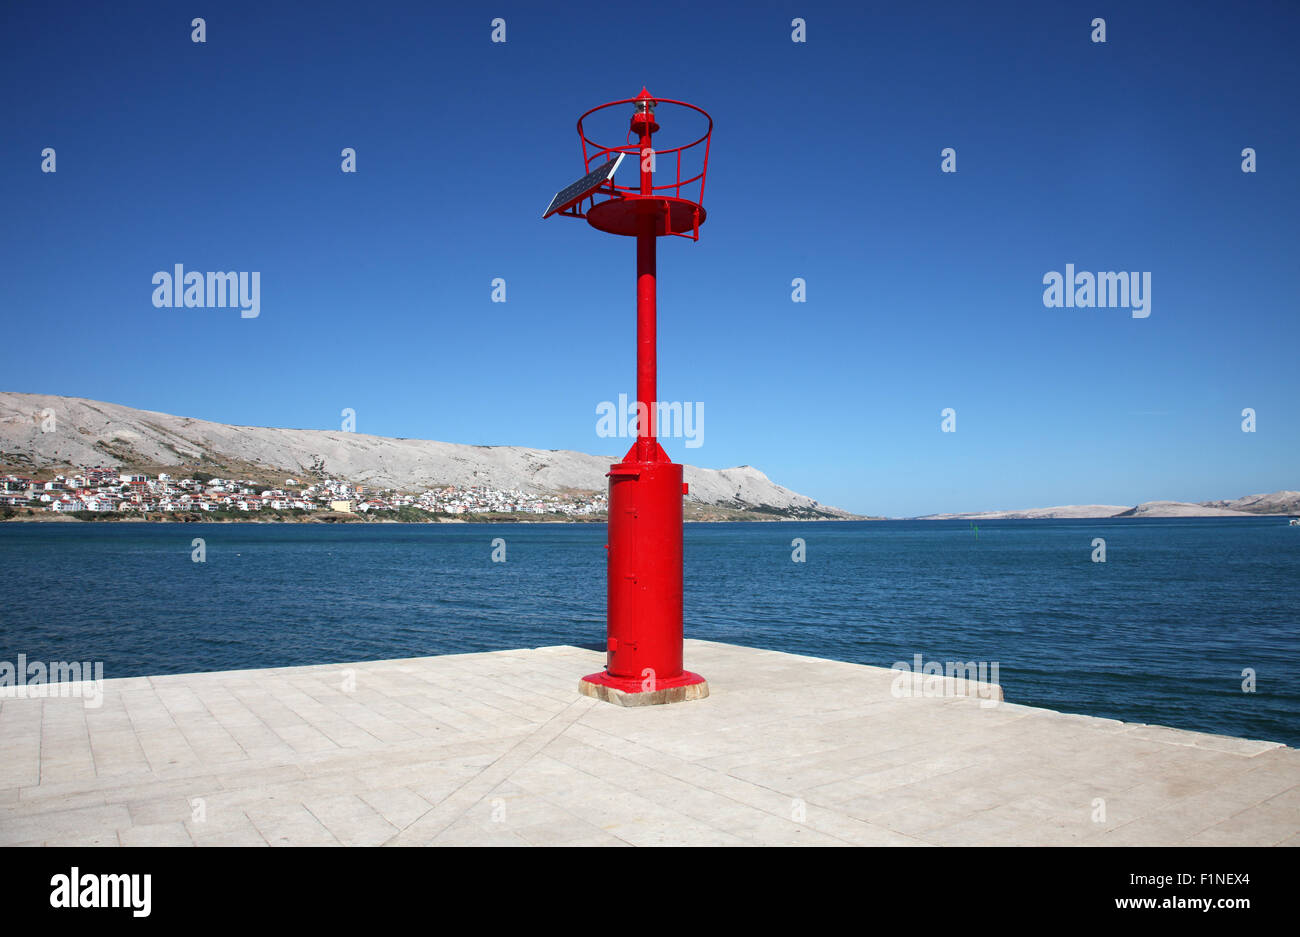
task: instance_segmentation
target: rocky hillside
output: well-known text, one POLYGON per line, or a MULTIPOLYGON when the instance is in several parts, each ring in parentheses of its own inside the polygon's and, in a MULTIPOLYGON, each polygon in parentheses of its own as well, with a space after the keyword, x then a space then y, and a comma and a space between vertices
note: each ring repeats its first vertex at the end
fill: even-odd
POLYGON ((1210 501, 1202 502, 1202 506, 1254 513, 1300 515, 1300 491, 1282 490, 1273 493, 1249 495, 1230 501, 1210 501))
MULTIPOLYGON (((604 490, 605 474, 616 456, 504 446, 478 446, 423 440, 390 438, 338 431, 284 429, 229 425, 79 398, 7 392, 0 392, 0 465, 26 471, 100 464, 133 469, 223 472, 244 477, 253 472, 311 478, 329 477, 377 488, 421 490, 437 485, 486 486, 542 494, 567 490, 604 490)), ((775 516, 846 517, 853 516, 776 484, 752 466, 715 470, 688 466, 684 467, 692 501, 725 509, 775 516)))
POLYGON ((953 514, 930 515, 919 519, 941 520, 946 519, 970 519, 1089 518, 1138 517, 1215 517, 1287 514, 1300 513, 1300 492, 1279 491, 1269 494, 1250 495, 1230 501, 1209 501, 1194 503, 1160 500, 1141 503, 1135 506, 1105 505, 1070 505, 1054 507, 953 514))

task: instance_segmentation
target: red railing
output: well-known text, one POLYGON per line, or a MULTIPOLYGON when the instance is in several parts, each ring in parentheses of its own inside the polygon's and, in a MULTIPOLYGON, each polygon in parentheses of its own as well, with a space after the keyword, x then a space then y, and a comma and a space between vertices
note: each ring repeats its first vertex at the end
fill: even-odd
MULTIPOLYGON (((689 109, 703 116, 708 123, 704 134, 689 143, 662 149, 652 143, 656 171, 650 194, 682 199, 701 206, 707 173, 713 123, 710 115, 700 107, 685 102, 654 97, 656 108, 655 121, 663 116, 658 107, 665 105, 689 109), (657 181, 665 175, 658 162, 666 158, 673 160, 672 181, 657 181), (684 154, 689 173, 692 161, 698 160, 699 172, 686 178, 682 176, 684 154)), ((602 104, 584 113, 577 121, 577 128, 582 144, 585 171, 589 172, 620 152, 632 157, 634 184, 624 185, 611 181, 597 189, 589 198, 595 204, 595 195, 603 195, 610 198, 643 197, 640 189, 639 166, 642 157, 639 141, 616 146, 603 145, 591 139, 584 129, 584 122, 594 114, 608 108, 635 104, 639 99, 629 98, 602 104)), ((586 215, 577 204, 571 214, 579 218, 586 215)), ((698 237, 698 233, 671 232, 686 237, 698 237)))

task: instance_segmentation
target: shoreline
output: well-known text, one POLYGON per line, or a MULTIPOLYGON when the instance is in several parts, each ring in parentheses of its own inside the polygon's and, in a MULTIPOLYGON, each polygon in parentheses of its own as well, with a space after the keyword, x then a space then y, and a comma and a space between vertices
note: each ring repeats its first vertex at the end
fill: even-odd
MULTIPOLYGON (((336 526, 366 526, 389 525, 430 526, 450 524, 606 524, 609 519, 605 516, 576 519, 531 519, 504 517, 474 520, 449 519, 414 521, 390 520, 326 520, 307 518, 299 520, 290 519, 272 520, 249 518, 178 520, 135 517, 98 519, 92 520, 58 515, 38 516, 0 518, 0 523, 71 523, 104 525, 118 523, 172 525, 203 524, 215 525, 236 524, 287 525, 317 524, 336 526)), ((814 522, 830 522, 913 520, 909 518, 894 519, 869 517, 837 518, 798 518, 782 517, 756 518, 684 519, 683 524, 814 522)))
MULTIPOLYGON (((472 520, 450 517, 425 520, 370 519, 358 515, 345 518, 314 516, 270 519, 251 517, 185 518, 129 516, 123 517, 84 518, 40 511, 31 515, 0 517, 0 524, 14 523, 149 524, 206 524, 210 525, 237 524, 285 525, 316 524, 339 526, 356 525, 364 526, 391 525, 433 526, 447 524, 607 524, 607 514, 569 518, 549 517, 534 519, 527 515, 482 517, 472 520)), ((1253 518, 1285 520, 1295 515, 1284 513, 1244 513, 1231 515, 1148 514, 1135 516, 970 518, 966 517, 890 517, 868 516, 830 517, 746 516, 711 518, 684 518, 683 524, 752 523, 820 523, 916 521, 930 523, 965 521, 1089 521, 1100 522, 1142 520, 1240 520, 1253 518)))
MULTIPOLYGON (((63 523, 238 524, 325 524, 340 525, 412 524, 416 525, 521 523, 528 524, 606 524, 609 516, 603 512, 575 515, 486 512, 468 517, 461 515, 433 515, 420 519, 403 519, 354 513, 326 512, 286 516, 242 516, 224 512, 218 517, 205 517, 203 512, 124 514, 115 512, 97 516, 80 516, 91 512, 66 513, 20 509, 25 512, 0 516, 0 523, 63 523)), ((821 521, 881 521, 889 518, 851 515, 846 517, 794 517, 765 512, 728 509, 733 515, 709 516, 709 508, 695 512, 705 516, 685 517, 683 523, 755 523, 821 521)))

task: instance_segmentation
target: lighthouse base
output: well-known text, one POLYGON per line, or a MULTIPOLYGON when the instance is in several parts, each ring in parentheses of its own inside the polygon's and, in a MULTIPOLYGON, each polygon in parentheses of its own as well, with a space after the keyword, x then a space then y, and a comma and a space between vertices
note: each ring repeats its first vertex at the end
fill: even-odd
POLYGON ((620 678, 603 671, 588 675, 580 680, 579 691, 582 695, 627 707, 656 705, 708 698, 709 692, 707 681, 702 676, 685 670, 678 677, 656 680, 652 690, 643 689, 647 681, 634 678, 620 678))

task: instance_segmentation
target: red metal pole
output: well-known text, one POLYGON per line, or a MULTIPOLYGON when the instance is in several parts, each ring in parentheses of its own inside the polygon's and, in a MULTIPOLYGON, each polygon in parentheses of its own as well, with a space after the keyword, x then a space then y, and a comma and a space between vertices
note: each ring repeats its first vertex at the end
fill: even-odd
POLYGON ((698 699, 709 695, 703 676, 683 670, 683 466, 672 462, 657 441, 656 256, 660 219, 668 205, 654 198, 650 136, 657 128, 651 107, 638 110, 631 126, 639 132, 640 195, 627 198, 639 214, 637 236, 637 389, 638 436, 622 462, 611 466, 607 555, 607 670, 582 678, 581 692, 628 705, 698 699))
MULTIPOLYGON (((642 229, 637 238, 637 397, 639 414, 644 416, 644 424, 638 427, 637 461, 653 461, 656 453, 657 347, 656 266, 657 240, 655 215, 648 213, 642 220, 642 229)), ((651 134, 645 131, 640 138, 640 189, 643 196, 653 195, 653 176, 650 170, 651 134)))

